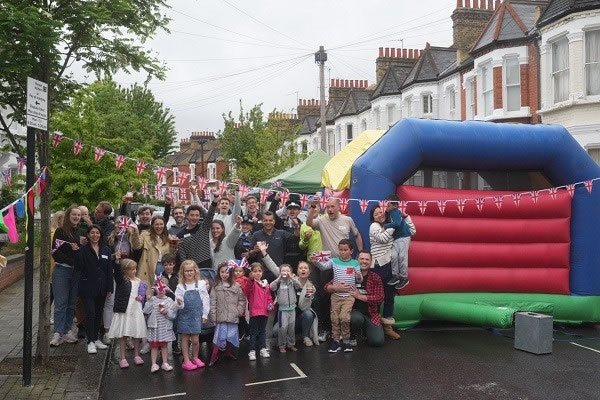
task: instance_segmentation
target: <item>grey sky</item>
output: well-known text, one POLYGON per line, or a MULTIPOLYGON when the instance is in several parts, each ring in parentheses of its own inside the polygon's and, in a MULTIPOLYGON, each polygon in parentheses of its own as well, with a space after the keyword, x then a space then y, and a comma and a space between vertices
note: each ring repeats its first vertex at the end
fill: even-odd
MULTIPOLYGON (((178 138, 187 137, 191 131, 217 131, 223 127, 222 113, 232 110, 237 116, 240 97, 246 109, 262 101, 265 114, 275 108, 287 112, 294 112, 297 97, 306 99, 318 98, 318 69, 311 54, 321 45, 330 50, 326 78, 368 79, 371 84, 375 79, 375 61, 378 47, 401 47, 400 39, 404 38, 404 48, 423 48, 427 41, 434 45, 447 46, 452 44, 452 26, 450 15, 456 4, 455 0, 385 1, 381 0, 361 1, 350 0, 340 1, 306 0, 302 1, 234 0, 212 0, 208 1, 174 0, 168 2, 173 8, 167 12, 172 18, 169 34, 162 32, 148 44, 169 67, 166 82, 150 82, 150 87, 158 99, 171 109, 176 118, 178 138), (325 16, 323 25, 317 22, 320 14, 325 16), (255 20, 236 9, 236 7, 252 16, 255 20), (352 45, 337 49, 333 48, 346 44, 352 45), (204 36, 228 40, 216 40, 204 36), (238 35, 228 31, 236 32, 247 36, 238 35)), ((144 81, 144 76, 119 74, 115 80, 124 84, 144 81)))

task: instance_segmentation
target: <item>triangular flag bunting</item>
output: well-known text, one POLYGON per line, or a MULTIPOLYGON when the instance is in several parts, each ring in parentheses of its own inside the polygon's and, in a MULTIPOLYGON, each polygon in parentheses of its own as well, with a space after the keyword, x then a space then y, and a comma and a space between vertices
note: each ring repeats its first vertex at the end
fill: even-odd
POLYGON ((105 150, 101 148, 97 147, 94 150, 95 160, 97 164, 105 154, 105 150))
POLYGON ((239 187, 240 195, 242 199, 246 198, 250 190, 248 186, 244 185, 240 185, 239 187))
POLYGON ((515 194, 512 194, 511 196, 513 200, 513 201, 517 207, 519 206, 521 198, 521 194, 519 193, 515 194))
POLYGON ((8 236, 10 243, 17 243, 19 240, 19 235, 17 230, 15 217, 14 215, 13 204, 9 205, 7 214, 4 217, 4 223, 8 229, 8 236))
POLYGON ((285 206, 285 205, 289 199, 289 195, 290 195, 288 191, 287 190, 283 190, 285 191, 281 192, 280 199, 282 205, 285 206))
POLYGON ((584 183, 585 188, 587 189, 590 194, 592 193, 593 185, 593 181, 591 180, 586 180, 584 183))
POLYGON ((389 202, 390 201, 384 200, 380 200, 379 202, 379 206, 384 209, 384 211, 387 209, 389 202))
POLYGON ((157 177, 157 183, 160 184, 161 184, 166 174, 166 168, 164 167, 158 167, 155 171, 155 173, 157 177))
POLYGON ((566 189, 571 198, 575 197, 574 196, 575 188, 575 184, 568 184, 567 186, 566 184, 566 189))
POLYGON ((73 147, 74 155, 79 155, 84 146, 84 145, 82 142, 78 141, 74 141, 73 143, 73 147))
POLYGON ((177 185, 181 187, 185 186, 189 177, 190 177, 190 174, 185 172, 179 172, 177 185))
POLYGON ((422 201, 418 201, 418 204, 421 214, 424 215, 427 207, 427 202, 422 201))
POLYGON ((502 207, 503 200, 504 196, 494 196, 494 201, 498 209, 500 210, 502 207))
POLYGON ((139 176, 143 173, 146 168, 146 163, 143 161, 137 161, 136 164, 136 171, 138 176, 139 176))
POLYGON ((268 189, 260 189, 259 194, 260 192, 260 200, 261 204, 265 203, 269 195, 270 190, 268 189))
POLYGON ((228 184, 228 182, 224 181, 219 181, 218 187, 219 187, 220 194, 222 195, 226 192, 228 184))
POLYGON ((403 215, 406 214, 407 203, 404 201, 400 201, 399 204, 399 208, 401 212, 403 215))
POLYGON ((539 198, 539 191, 533 191, 529 192, 531 198, 533 202, 533 203, 537 203, 539 198))
POLYGON ((364 215, 368 207, 369 203, 369 201, 365 199, 361 199, 359 203, 362 214, 363 213, 364 215))
POLYGON ((340 201, 340 209, 343 214, 346 214, 348 208, 349 200, 348 198, 341 198, 340 201))
POLYGON ((22 174, 27 161, 27 159, 23 157, 17 157, 18 167, 19 174, 22 174))
POLYGON ((457 207, 460 213, 462 214, 464 210, 464 208, 466 204, 466 199, 460 199, 458 200, 457 201, 457 207))
POLYGON ((438 200, 437 202, 438 208, 440 211, 441 215, 444 215, 445 210, 447 202, 445 201, 447 200, 438 200))
POLYGON ((148 183, 143 183, 142 185, 141 192, 142 190, 142 195, 146 197, 149 196, 148 183))
POLYGON ((552 199, 555 200, 557 199, 558 189, 556 188, 550 188, 549 191, 549 193, 552 199))
POLYGON ((475 203, 479 212, 481 212, 483 208, 485 199, 483 198, 477 198, 476 200, 475 198, 475 203))
POLYGON ((59 146, 63 139, 63 135, 62 135, 58 133, 54 133, 53 136, 52 142, 52 146, 53 148, 57 148, 59 146))
POLYGON ((185 188, 179 188, 179 200, 182 201, 188 201, 188 196, 187 189, 185 188))
POLYGON ((198 184, 199 188, 200 191, 204 191, 205 188, 207 184, 207 180, 205 177, 198 175, 196 180, 198 184))
POLYGON ((115 160, 116 169, 119 170, 125 162, 126 158, 124 155, 121 155, 117 154, 115 160))
POLYGON ((162 193, 161 187, 158 183, 154 188, 154 194, 155 198, 159 199, 160 198, 162 193))
POLYGON ((300 197, 300 199, 301 205, 303 209, 305 208, 308 202, 308 195, 306 194, 302 194, 300 197))

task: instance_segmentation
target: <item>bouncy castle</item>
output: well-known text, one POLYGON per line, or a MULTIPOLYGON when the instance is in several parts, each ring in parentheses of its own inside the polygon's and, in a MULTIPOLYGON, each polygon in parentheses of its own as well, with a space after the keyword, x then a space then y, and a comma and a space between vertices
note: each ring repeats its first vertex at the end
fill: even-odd
POLYGON ((600 168, 563 127, 555 125, 531 125, 498 123, 405 119, 396 124, 361 155, 352 165, 349 198, 370 200, 367 210, 355 201, 350 202, 350 211, 368 247, 369 210, 391 193, 396 193, 401 201, 400 205, 412 217, 417 229, 409 250, 409 285, 396 296, 395 315, 397 328, 411 327, 423 320, 444 320, 499 327, 511 327, 515 311, 531 311, 552 315, 557 322, 576 323, 600 321, 600 179, 600 168), (447 189, 407 185, 407 181, 418 171, 426 169, 457 171, 467 177, 470 171, 480 171, 477 178, 486 187, 447 189))

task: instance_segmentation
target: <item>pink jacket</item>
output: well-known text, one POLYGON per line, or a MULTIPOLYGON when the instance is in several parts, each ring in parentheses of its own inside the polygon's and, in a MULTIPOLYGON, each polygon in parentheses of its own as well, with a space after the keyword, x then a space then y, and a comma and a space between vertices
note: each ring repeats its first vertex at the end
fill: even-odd
POLYGON ((250 317, 257 316, 268 316, 269 313, 268 306, 274 307, 269 284, 263 281, 265 287, 253 280, 250 280, 244 288, 244 293, 248 300, 248 305, 250 317))

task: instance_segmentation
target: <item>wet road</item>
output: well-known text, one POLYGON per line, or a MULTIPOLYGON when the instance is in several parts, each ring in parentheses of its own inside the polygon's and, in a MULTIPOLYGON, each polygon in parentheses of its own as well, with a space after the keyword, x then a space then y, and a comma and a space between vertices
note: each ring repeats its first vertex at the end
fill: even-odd
POLYGON ((146 364, 140 368, 133 365, 127 370, 119 370, 116 357, 112 358, 104 383, 104 400, 157 398, 176 399, 355 399, 600 399, 600 333, 592 328, 567 328, 565 332, 595 339, 584 339, 556 331, 552 355, 535 355, 513 349, 512 331, 502 331, 503 336, 484 329, 463 327, 427 327, 403 332, 401 340, 394 342, 388 341, 383 348, 370 348, 361 343, 349 354, 328 354, 326 346, 307 348, 299 345, 299 353, 280 354, 273 351, 270 359, 249 362, 243 347, 238 361, 222 360, 214 367, 190 372, 181 370, 179 360, 174 371, 150 374, 149 355, 144 356, 146 364), (290 380, 246 386, 249 383, 301 376, 302 372, 308 377, 290 380), (572 345, 571 340, 589 348, 572 345), (290 363, 296 364, 300 372, 294 368, 290 363))

